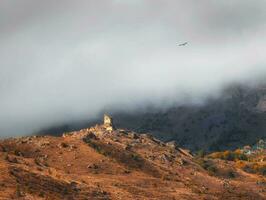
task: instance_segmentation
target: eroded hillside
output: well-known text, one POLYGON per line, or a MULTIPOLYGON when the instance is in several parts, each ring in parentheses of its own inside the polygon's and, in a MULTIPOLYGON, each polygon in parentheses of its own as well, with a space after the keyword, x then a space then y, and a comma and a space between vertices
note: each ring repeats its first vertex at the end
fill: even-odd
POLYGON ((173 143, 164 143, 147 134, 138 134, 134 132, 110 127, 112 124, 105 124, 65 134, 61 137, 43 136, 37 136, 8 139, 0 141, 0 200, 19 199, 31 200, 46 199, 110 199, 148 199, 168 199, 175 200, 185 199, 189 200, 194 199, 266 199, 266 182, 265 177, 255 174, 249 174, 242 170, 234 167, 230 162, 212 159, 217 169, 229 169, 234 173, 234 177, 228 176, 228 172, 220 173, 210 173, 210 169, 203 167, 199 160, 191 155, 188 151, 178 147, 173 143))

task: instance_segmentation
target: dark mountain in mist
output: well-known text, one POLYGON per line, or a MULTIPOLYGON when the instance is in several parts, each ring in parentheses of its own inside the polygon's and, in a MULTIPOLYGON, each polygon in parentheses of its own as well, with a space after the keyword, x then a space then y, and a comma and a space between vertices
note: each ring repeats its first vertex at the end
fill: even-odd
POLYGON ((233 149, 245 145, 255 143, 258 139, 266 137, 266 87, 261 86, 253 89, 240 86, 227 88, 219 99, 213 99, 208 101, 205 105, 201 106, 192 105, 174 107, 167 109, 169 110, 159 112, 153 111, 152 112, 139 115, 129 114, 119 114, 115 115, 115 118, 118 122, 120 126, 135 128, 137 131, 144 132, 151 132, 157 137, 166 141, 170 140, 174 140, 180 145, 193 150, 206 149, 204 150, 214 151, 228 149, 233 149))
MULTIPOLYGON (((167 141, 175 140, 179 145, 195 151, 202 149, 209 151, 215 151, 229 149, 234 149, 249 144, 255 143, 258 139, 266 137, 266 87, 260 86, 254 88, 250 88, 243 86, 231 86, 226 89, 218 99, 210 99, 203 105, 192 105, 174 106, 164 111, 153 109, 147 112, 110 112, 113 116, 118 127, 127 128, 143 133, 147 132, 151 133, 156 137, 162 140, 167 141)), ((48 133, 59 134, 65 131, 70 131, 88 126, 88 123, 78 123, 80 124, 67 125, 43 131, 41 133, 48 133)))

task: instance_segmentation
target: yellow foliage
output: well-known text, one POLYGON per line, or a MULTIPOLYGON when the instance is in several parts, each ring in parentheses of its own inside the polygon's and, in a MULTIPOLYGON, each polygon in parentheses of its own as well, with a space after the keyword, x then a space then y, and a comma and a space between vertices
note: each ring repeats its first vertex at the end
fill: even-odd
POLYGON ((238 149, 234 151, 227 151, 229 150, 222 152, 215 152, 209 155, 208 157, 215 159, 220 159, 232 161, 245 160, 247 160, 248 159, 246 155, 239 149, 238 149))

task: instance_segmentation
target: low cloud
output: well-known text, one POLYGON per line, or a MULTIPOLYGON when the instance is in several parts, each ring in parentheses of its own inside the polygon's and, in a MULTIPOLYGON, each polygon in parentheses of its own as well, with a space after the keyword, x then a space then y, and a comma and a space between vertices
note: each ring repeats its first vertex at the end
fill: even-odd
POLYGON ((5 0, 1 2, 0 13, 0 95, 0 136, 7 136, 32 133, 43 128, 71 121, 91 119, 104 108, 111 107, 137 110, 150 104, 163 107, 188 101, 194 103, 204 101, 207 97, 219 95, 223 87, 233 82, 240 82, 250 85, 264 78, 266 73, 266 59, 264 53, 266 49, 266 25, 265 21, 266 13, 266 2, 259 0, 234 0, 229 2, 209 0, 199 2, 194 0, 157 0, 132 1, 108 0, 99 1, 93 0, 82 0, 72 1, 68 0, 48 1, 25 0, 24 2, 5 0), (182 48, 177 44, 188 41, 188 45, 182 48))

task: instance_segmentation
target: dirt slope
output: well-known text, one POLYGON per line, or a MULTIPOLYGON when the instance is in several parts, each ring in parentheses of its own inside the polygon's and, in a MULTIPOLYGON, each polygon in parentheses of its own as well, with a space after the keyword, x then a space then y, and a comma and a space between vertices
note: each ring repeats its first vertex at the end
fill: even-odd
MULTIPOLYGON (((46 136, 15 138, 0 141, 0 200, 16 199, 27 200, 49 199, 53 200, 66 199, 89 199, 131 199, 150 200, 154 199, 175 200, 185 199, 189 200, 210 199, 266 199, 266 181, 263 177, 246 173, 232 168, 237 175, 234 179, 223 176, 212 175, 201 167, 193 156, 186 151, 177 147, 173 144, 167 144, 160 141, 147 134, 138 134, 120 129, 108 132, 104 126, 96 126, 88 129, 65 134, 61 137, 46 136)), ((222 161, 215 161, 220 168, 232 167, 222 161)))

